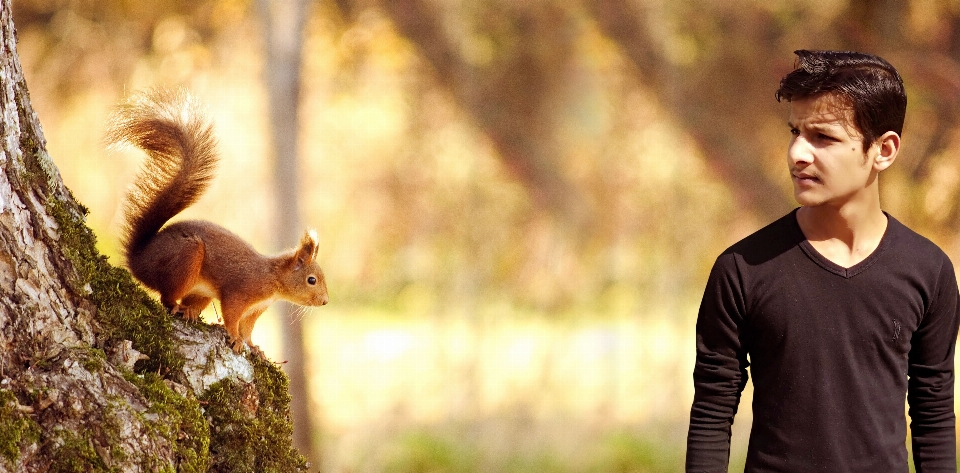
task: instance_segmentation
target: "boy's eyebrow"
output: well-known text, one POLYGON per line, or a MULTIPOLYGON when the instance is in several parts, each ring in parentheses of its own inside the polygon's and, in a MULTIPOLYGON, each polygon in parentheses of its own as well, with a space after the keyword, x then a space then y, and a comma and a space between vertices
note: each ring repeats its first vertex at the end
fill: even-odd
MULTIPOLYGON (((806 122, 801 124, 808 129, 815 130, 823 130, 830 129, 831 125, 840 125, 839 123, 827 122, 806 122)), ((792 129, 799 128, 799 126, 792 123, 792 120, 787 122, 788 127, 792 129)))

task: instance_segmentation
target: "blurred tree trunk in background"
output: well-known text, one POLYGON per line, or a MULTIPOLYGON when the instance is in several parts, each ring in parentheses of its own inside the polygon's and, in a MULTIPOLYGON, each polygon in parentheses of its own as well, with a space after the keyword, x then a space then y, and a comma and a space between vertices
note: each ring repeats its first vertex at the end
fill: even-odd
POLYGON ((774 96, 777 84, 770 81, 767 64, 786 53, 778 42, 763 40, 775 32, 769 19, 757 10, 728 9, 717 12, 692 12, 687 21, 696 24, 704 20, 729 25, 717 40, 728 42, 728 46, 714 51, 715 55, 704 55, 692 61, 681 51, 675 51, 673 57, 669 56, 671 49, 685 47, 678 44, 664 49, 663 41, 652 37, 654 30, 651 26, 664 21, 663 14, 635 2, 619 0, 601 0, 586 3, 602 30, 619 44, 628 58, 636 65, 637 73, 644 85, 651 87, 667 109, 672 110, 685 127, 697 140, 708 163, 728 183, 743 207, 756 211, 763 220, 772 220, 784 214, 794 204, 780 185, 763 170, 765 152, 757 136, 778 112, 774 96))
MULTIPOLYGON (((270 114, 270 128, 274 158, 274 176, 277 223, 275 231, 276 247, 283 248, 291 246, 298 242, 304 232, 300 209, 299 160, 300 92, 302 53, 309 0, 257 0, 256 4, 263 26, 266 57, 264 75, 270 114)), ((295 306, 284 303, 279 305, 281 316, 286 322, 281 330, 285 363, 283 367, 290 379, 291 409, 294 422, 294 445, 315 465, 320 465, 320 455, 313 447, 313 428, 309 408, 302 318, 295 315, 295 306)))
MULTIPOLYGON (((508 6, 492 2, 474 4, 476 17, 467 18, 466 31, 451 28, 445 21, 441 3, 427 0, 397 0, 381 2, 381 6, 394 22, 402 34, 414 42, 436 72, 435 78, 444 85, 494 143, 504 164, 530 191, 532 200, 541 209, 577 224, 587 217, 583 197, 563 176, 552 137, 550 100, 564 83, 564 68, 572 52, 574 38, 570 19, 561 7, 549 2, 516 2, 508 6), (463 38, 481 34, 491 47, 484 51, 464 52, 463 38)), ((349 16, 356 6, 346 0, 340 0, 339 5, 349 16)))
MULTIPOLYGON (((529 188, 541 208, 580 223, 587 213, 582 196, 560 173, 550 129, 553 112, 547 108, 551 95, 569 79, 567 68, 576 34, 570 12, 554 1, 523 2, 495 1, 477 5, 473 31, 455 31, 444 22, 443 4, 426 0, 381 1, 381 5, 405 36, 415 43, 436 71, 438 77, 494 141, 506 166, 529 188), (472 35, 486 35, 492 47, 475 57, 457 39, 472 35)), ((768 218, 782 215, 792 205, 782 188, 764 172, 760 158, 765 152, 753 137, 759 122, 769 121, 773 93, 766 74, 758 74, 752 63, 766 62, 780 55, 779 44, 755 42, 746 51, 730 48, 727 54, 709 63, 681 70, 665 58, 649 27, 659 19, 649 17, 639 1, 603 0, 583 3, 607 34, 624 48, 626 55, 637 64, 638 72, 645 84, 653 87, 666 108, 673 110, 698 140, 708 161, 731 186, 744 206, 768 218), (743 104, 754 107, 759 102, 761 111, 741 108, 743 104), (750 54, 749 62, 733 56, 750 54), (756 96, 769 90, 761 102, 756 96)), ((348 13, 355 8, 349 0, 337 2, 348 13)), ((759 31, 750 29, 743 38, 753 40, 759 31)), ((741 9, 732 9, 728 15, 743 15, 741 9)))

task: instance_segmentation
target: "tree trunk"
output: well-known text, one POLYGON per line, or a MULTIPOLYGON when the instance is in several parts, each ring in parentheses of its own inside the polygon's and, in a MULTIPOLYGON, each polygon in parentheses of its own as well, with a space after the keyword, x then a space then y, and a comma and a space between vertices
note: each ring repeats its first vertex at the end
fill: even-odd
POLYGON ((10 0, 0 0, 0 253, 0 471, 36 472, 275 471, 303 471, 306 461, 292 448, 286 378, 276 367, 257 358, 234 355, 227 345, 224 329, 174 320, 121 269, 112 266, 96 251, 94 234, 83 224, 86 210, 71 197, 47 151, 38 118, 32 109, 17 52, 10 0))
MULTIPOLYGON (((263 26, 266 61, 264 76, 268 93, 272 146, 274 153, 274 180, 277 202, 276 248, 285 248, 300 238, 304 231, 299 204, 299 113, 302 52, 308 0, 258 0, 257 5, 263 26)), ((291 321, 281 333, 285 364, 283 369, 290 379, 291 409, 294 426, 294 446, 316 465, 322 461, 313 447, 313 430, 310 416, 305 359, 303 326, 301 318, 294 316, 294 305, 281 304, 281 315, 291 321)))

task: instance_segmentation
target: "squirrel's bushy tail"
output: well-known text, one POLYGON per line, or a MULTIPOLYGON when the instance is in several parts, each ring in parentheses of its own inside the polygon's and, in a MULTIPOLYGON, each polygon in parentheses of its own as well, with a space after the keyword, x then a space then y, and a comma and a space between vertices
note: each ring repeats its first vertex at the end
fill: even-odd
POLYGON ((133 96, 118 108, 111 121, 106 138, 112 144, 130 143, 143 150, 148 156, 126 197, 123 210, 124 215, 123 247, 129 262, 130 256, 142 250, 167 221, 196 201, 209 185, 218 159, 212 126, 202 113, 199 104, 186 92, 158 88, 133 96))

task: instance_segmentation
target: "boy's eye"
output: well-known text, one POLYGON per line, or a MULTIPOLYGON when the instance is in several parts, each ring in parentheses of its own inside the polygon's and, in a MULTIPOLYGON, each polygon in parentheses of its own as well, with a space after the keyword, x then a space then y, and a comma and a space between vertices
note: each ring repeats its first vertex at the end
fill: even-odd
POLYGON ((798 129, 796 128, 791 128, 790 131, 791 134, 795 136, 798 136, 800 133, 798 129))

